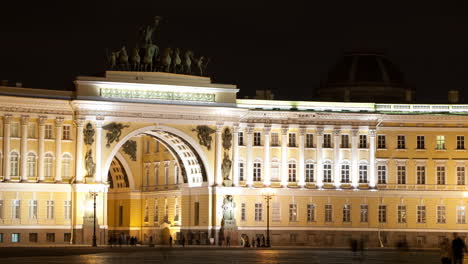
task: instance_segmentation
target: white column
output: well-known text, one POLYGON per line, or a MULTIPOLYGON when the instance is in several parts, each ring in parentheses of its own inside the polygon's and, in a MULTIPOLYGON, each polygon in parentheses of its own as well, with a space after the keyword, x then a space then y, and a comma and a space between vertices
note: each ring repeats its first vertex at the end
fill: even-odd
POLYGON ((8 114, 4 116, 3 121, 4 125, 3 142, 3 164, 4 170, 3 168, 3 173, 5 180, 9 180, 10 178, 10 160, 9 162, 10 156, 10 143, 11 127, 10 129, 11 120, 12 116, 8 114))
POLYGON ((299 179, 298 184, 300 187, 304 187, 305 183, 305 138, 306 128, 304 127, 300 127, 299 130, 299 160, 299 165, 298 163, 299 169, 299 179))
POLYGON ((335 145, 333 146, 334 152, 334 184, 336 188, 339 188, 341 183, 341 173, 340 169, 341 161, 339 160, 340 148, 340 139, 341 131, 338 129, 334 129, 333 132, 334 140, 333 144, 335 145))
POLYGON ((270 186, 271 182, 270 161, 270 139, 271 125, 265 125, 264 130, 264 160, 263 164, 264 168, 263 169, 264 181, 264 185, 266 186, 270 186))
POLYGON ((55 138, 55 181, 56 181, 60 182, 62 178, 61 175, 61 168, 62 148, 61 150, 62 144, 62 131, 63 121, 64 121, 63 117, 57 117, 55 121, 55 131, 56 129, 55 138))
MULTIPOLYGON (((97 120, 96 123, 96 143, 95 158, 96 156, 95 165, 96 163, 95 170, 95 182, 99 183, 102 182, 102 177, 103 173, 101 170, 101 165, 102 145, 102 126, 103 120, 97 120)), ((103 172, 106 173, 108 172, 103 172)))
POLYGON ((287 161, 288 155, 288 140, 287 135, 288 137, 288 129, 290 129, 286 126, 281 127, 281 184, 283 187, 287 187, 288 183, 288 163, 287 165, 288 159, 287 161))
POLYGON ((21 180, 26 181, 27 179, 27 142, 28 130, 29 116, 22 116, 21 119, 21 137, 20 150, 21 150, 20 157, 20 165, 21 163, 20 170, 21 180))
POLYGON ((358 185, 359 176, 358 173, 358 157, 359 153, 358 148, 358 142, 359 130, 357 129, 352 129, 352 134, 351 155, 351 168, 352 186, 356 188, 358 185))
POLYGON ((317 187, 321 188, 323 185, 323 159, 322 155, 323 155, 322 151, 323 147, 323 128, 319 127, 316 131, 317 142, 316 145, 316 160, 317 166, 316 170, 317 174, 317 180, 316 178, 317 187))
POLYGON ((83 179, 83 174, 82 170, 83 160, 83 145, 84 141, 83 136, 84 119, 77 119, 76 121, 75 119, 76 127, 76 143, 75 164, 75 170, 76 174, 75 176, 76 182, 82 183, 83 179))
POLYGON ((252 186, 253 184, 253 137, 254 127, 247 127, 246 131, 247 141, 247 154, 246 169, 246 173, 247 177, 246 184, 248 186, 252 186))
POLYGON ((233 128, 233 152, 232 156, 233 164, 233 173, 232 171, 233 179, 233 185, 235 186, 239 186, 239 157, 238 159, 239 151, 239 141, 238 143, 239 137, 239 127, 240 126, 236 125, 233 128))
POLYGON ((39 131, 38 152, 38 176, 40 181, 44 181, 44 154, 45 150, 44 146, 45 136, 45 123, 48 117, 42 116, 38 118, 39 127, 39 131))
POLYGON ((215 156, 216 154, 215 161, 215 174, 216 179, 214 183, 214 184, 218 186, 222 186, 223 184, 223 179, 221 165, 222 167, 222 158, 223 160, 222 153, 222 135, 223 125, 217 125, 216 128, 216 135, 215 156))
POLYGON ((376 166, 375 161, 375 146, 376 134, 376 130, 374 129, 370 129, 369 132, 369 143, 370 141, 369 148, 369 187, 371 188, 375 188, 376 184, 376 180, 375 169, 376 166))

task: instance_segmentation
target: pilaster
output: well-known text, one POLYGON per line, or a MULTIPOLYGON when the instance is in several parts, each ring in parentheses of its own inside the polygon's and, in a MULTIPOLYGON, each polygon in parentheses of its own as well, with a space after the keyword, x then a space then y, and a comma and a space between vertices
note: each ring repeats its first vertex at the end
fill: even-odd
POLYGON ((321 188, 323 185, 323 136, 323 129, 324 128, 320 127, 316 129, 317 139, 316 151, 317 173, 317 177, 316 181, 317 183, 317 187, 321 188))
POLYGON ((376 146, 375 148, 376 134, 376 130, 374 129, 370 129, 369 132, 369 187, 374 188, 375 188, 376 184, 376 180, 375 169, 376 169, 375 158, 376 146))
POLYGON ((248 186, 252 186, 253 184, 253 137, 254 127, 249 125, 246 129, 247 143, 247 154, 246 169, 246 173, 247 177, 246 184, 248 186))
POLYGON ((61 148, 62 144, 62 131, 64 119, 63 117, 57 117, 55 121, 55 131, 56 129, 55 138, 55 181, 59 181, 60 182, 62 178, 61 175, 61 170, 62 150, 61 148))
POLYGON ((305 139, 306 127, 301 126, 299 129, 299 160, 299 179, 298 184, 301 188, 305 186, 305 139))
POLYGON ((3 175, 6 180, 10 180, 10 161, 9 163, 10 155, 10 151, 11 127, 10 129, 12 116, 13 115, 7 114, 3 117, 4 128, 3 139, 3 175))
POLYGON ((270 141, 271 125, 265 125, 264 128, 264 160, 263 164, 264 168, 263 167, 263 172, 264 178, 263 176, 265 186, 269 186, 271 184, 270 165, 270 141))
POLYGON ((339 129, 334 129, 333 132, 333 137, 334 143, 333 141, 334 159, 333 163, 334 165, 334 184, 336 188, 339 188, 341 183, 340 184, 341 178, 341 171, 340 169, 341 163, 339 155, 340 147, 340 142, 341 130, 339 129))
POLYGON ((232 172, 233 178, 233 185, 235 186, 239 186, 239 161, 238 157, 239 153, 239 131, 240 129, 237 123, 233 128, 233 152, 232 156, 233 164, 233 174, 232 172))
POLYGON ((359 155, 358 145, 359 129, 355 128, 353 130, 352 128, 352 132, 351 153, 351 170, 352 186, 356 188, 358 185, 359 178, 358 171, 358 153, 359 155))
POLYGON ((44 181, 44 155, 45 147, 44 149, 45 135, 45 125, 47 118, 47 116, 40 116, 38 120, 39 126, 39 135, 38 144, 38 177, 40 181, 44 181))
POLYGON ((85 121, 84 119, 77 119, 75 120, 76 130, 76 140, 75 167, 75 171, 76 173, 75 177, 77 182, 82 182, 83 180, 83 145, 84 141, 83 136, 83 129, 85 121))
POLYGON ((216 164, 215 165, 216 170, 215 173, 216 176, 215 185, 220 186, 222 186, 223 181, 222 170, 222 136, 223 124, 218 124, 216 127, 216 136, 215 155, 216 155, 215 160, 216 164))
POLYGON ((21 133, 20 154, 20 165, 21 163, 20 170, 21 180, 24 181, 28 180, 27 175, 27 144, 28 130, 29 116, 22 116, 21 119, 21 133))
POLYGON ((288 166, 287 162, 288 155, 287 157, 288 151, 288 141, 287 136, 289 128, 288 126, 282 126, 281 129, 281 185, 285 188, 288 184, 288 166))

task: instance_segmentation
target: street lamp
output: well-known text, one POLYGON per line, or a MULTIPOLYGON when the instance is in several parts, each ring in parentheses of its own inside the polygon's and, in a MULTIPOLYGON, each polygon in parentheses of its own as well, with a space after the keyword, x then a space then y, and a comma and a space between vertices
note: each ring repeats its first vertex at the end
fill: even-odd
POLYGON ((264 197, 267 203, 267 231, 266 236, 267 234, 266 243, 266 247, 271 247, 270 239, 269 220, 269 203, 272 198, 275 194, 274 190, 270 188, 266 188, 262 190, 262 194, 264 197))
POLYGON ((93 198, 93 234, 92 243, 92 247, 97 247, 96 230, 96 197, 98 196, 98 192, 94 191, 90 191, 90 194, 93 198))

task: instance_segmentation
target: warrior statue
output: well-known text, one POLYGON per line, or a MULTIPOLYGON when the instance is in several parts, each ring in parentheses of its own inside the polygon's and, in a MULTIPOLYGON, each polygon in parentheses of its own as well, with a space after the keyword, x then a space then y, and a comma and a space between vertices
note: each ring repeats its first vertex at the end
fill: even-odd
POLYGON ((161 20, 162 20, 162 17, 158 16, 156 16, 155 15, 154 20, 152 25, 148 25, 144 28, 140 29, 141 32, 143 36, 143 43, 145 47, 149 45, 153 44, 153 37, 154 33, 157 29, 161 20))

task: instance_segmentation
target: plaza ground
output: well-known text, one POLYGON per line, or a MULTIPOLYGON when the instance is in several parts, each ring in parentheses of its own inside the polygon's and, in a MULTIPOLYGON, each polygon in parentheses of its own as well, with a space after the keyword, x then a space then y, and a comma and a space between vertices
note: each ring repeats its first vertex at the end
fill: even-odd
POLYGON ((372 250, 366 250, 361 257, 359 253, 355 255, 348 250, 343 249, 337 250, 288 247, 282 247, 266 249, 230 248, 209 247, 171 248, 128 247, 116 248, 103 247, 93 248, 86 246, 75 246, 71 247, 26 247, 0 248, 0 263, 12 263, 16 264, 29 263, 76 263, 85 264, 130 263, 134 264, 141 263, 201 263, 205 264, 216 263, 244 264, 249 263, 265 264, 282 263, 396 263, 422 263, 427 264, 440 263, 438 250, 414 250, 406 252, 400 252, 394 249, 372 250))

